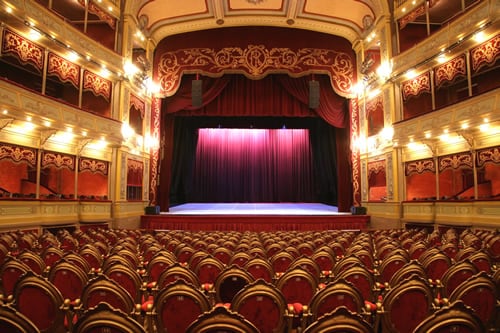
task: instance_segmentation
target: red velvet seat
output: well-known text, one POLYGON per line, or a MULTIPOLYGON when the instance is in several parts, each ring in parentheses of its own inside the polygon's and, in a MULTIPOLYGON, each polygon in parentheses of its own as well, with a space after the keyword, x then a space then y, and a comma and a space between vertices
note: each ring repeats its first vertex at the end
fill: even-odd
POLYGON ((146 331, 141 324, 128 314, 113 308, 108 303, 99 303, 98 305, 83 312, 76 323, 72 332, 75 333, 94 333, 99 332, 122 333, 146 333, 146 331))
POLYGON ((218 332, 231 333, 259 333, 259 330, 249 321, 240 315, 227 309, 226 307, 219 306, 205 313, 199 317, 186 329, 185 333, 214 333, 218 332))
POLYGON ((155 254, 152 259, 148 263, 146 269, 146 273, 148 282, 154 282, 158 281, 160 275, 164 271, 171 265, 177 261, 174 255, 167 251, 163 250, 155 254))
POLYGON ((14 289, 14 300, 15 308, 26 317, 38 328, 40 332, 49 333, 65 333, 66 329, 64 324, 65 314, 63 307, 64 302, 62 294, 57 289, 54 285, 45 279, 30 272, 26 272, 17 282, 14 289))
POLYGON ((185 265, 177 262, 168 267, 166 270, 161 273, 158 279, 156 288, 160 290, 165 287, 169 284, 178 280, 181 279, 197 287, 200 287, 200 283, 196 274, 185 265))
POLYGON ((25 264, 35 273, 39 275, 41 275, 45 274, 46 264, 38 254, 26 249, 25 249, 17 256, 18 260, 19 260, 25 264))
POLYGON ((208 299, 199 288, 180 279, 167 285, 159 291, 154 300, 153 311, 148 319, 153 321, 158 333, 166 332, 185 332, 187 327, 202 314, 209 310, 211 306, 208 299))
POLYGON ((235 295, 248 284, 254 281, 253 276, 244 269, 234 265, 225 268, 217 277, 214 282, 215 294, 215 299, 216 303, 231 303, 235 295))
POLYGON ((449 297, 456 288, 465 281, 472 276, 478 273, 478 270, 468 259, 454 264, 443 274, 441 281, 442 288, 441 292, 441 296, 446 298, 449 297))
POLYGON ((207 284, 214 284, 217 277, 222 271, 224 269, 224 265, 217 259, 210 255, 200 260, 196 267, 195 266, 194 271, 201 284, 209 283, 207 284))
POLYGON ((128 292, 136 304, 142 303, 147 297, 143 289, 143 285, 141 277, 139 273, 135 270, 127 266, 120 264, 115 264, 117 265, 112 265, 106 268, 102 273, 112 280, 116 282, 120 286, 128 292))
POLYGON ((379 292, 377 290, 375 282, 375 278, 372 272, 370 272, 366 267, 356 264, 340 273, 336 278, 336 280, 341 279, 351 283, 361 294, 364 301, 375 302, 379 292))
POLYGON ((14 290, 14 286, 21 276, 25 274, 30 271, 30 268, 16 258, 12 257, 9 254, 3 262, 0 267, 0 288, 5 296, 13 295, 14 290))
POLYGON ((128 314, 132 314, 135 310, 135 304, 131 295, 122 287, 115 282, 104 275, 100 274, 97 277, 90 279, 82 292, 81 299, 83 309, 89 309, 96 306, 102 302, 108 303, 112 308, 120 310, 128 314))
POLYGON ((263 280, 259 279, 247 285, 234 296, 232 303, 231 308, 257 327, 261 333, 272 333, 285 332, 285 328, 291 324, 287 316, 287 304, 285 299, 280 291, 274 285, 263 280))
POLYGON ((267 259, 256 257, 247 262, 244 268, 253 276, 255 280, 259 279, 263 279, 267 282, 273 282, 275 275, 274 271, 271 265, 267 259))
POLYGON ((470 307, 467 307, 462 301, 458 301, 437 311, 423 321, 415 328, 414 333, 447 333, 451 332, 472 333, 485 332, 485 327, 479 318, 470 307))
POLYGON ((375 332, 371 325, 363 319, 363 317, 356 313, 349 311, 345 306, 340 306, 333 311, 328 313, 311 323, 303 332, 306 333, 344 333, 348 332, 365 333, 371 333, 375 332))
POLYGON ((309 315, 308 324, 312 323, 322 316, 333 311, 339 307, 344 306, 349 310, 355 313, 361 314, 364 307, 364 300, 362 295, 358 289, 351 283, 341 278, 329 283, 323 288, 319 289, 314 295, 309 304, 309 315))
POLYGON ((9 304, 0 304, 0 332, 13 333, 38 333, 40 332, 36 326, 25 316, 9 304))
POLYGON ((402 281, 396 286, 389 290, 383 299, 383 307, 379 312, 378 316, 382 329, 382 333, 411 332, 425 319, 432 314, 433 308, 433 296, 432 291, 428 285, 428 281, 416 275, 412 275, 411 277, 402 281))
POLYGON ((449 302, 454 302, 460 300, 473 309, 478 316, 488 329, 495 325, 495 320, 498 313, 497 305, 499 297, 497 288, 492 278, 484 272, 480 272, 463 282, 453 291, 449 297, 449 302))
POLYGON ((80 299, 84 288, 88 281, 88 275, 78 266, 70 262, 63 258, 52 266, 48 275, 48 279, 61 293, 64 298, 74 302, 80 299))

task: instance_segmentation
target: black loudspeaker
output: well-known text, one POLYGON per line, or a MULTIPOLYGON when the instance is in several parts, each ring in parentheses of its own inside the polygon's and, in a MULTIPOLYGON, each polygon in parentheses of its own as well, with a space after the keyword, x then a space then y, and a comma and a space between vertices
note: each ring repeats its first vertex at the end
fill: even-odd
POLYGON ((192 106, 195 107, 201 107, 203 102, 202 99, 202 80, 193 80, 192 83, 192 106))
POLYGON ((145 209, 145 214, 148 215, 159 215, 160 213, 160 206, 146 206, 145 209))
POLYGON ((320 99, 320 88, 319 81, 311 80, 313 81, 309 81, 309 108, 314 109, 318 108, 319 107, 320 99))
POLYGON ((351 209, 351 214, 354 215, 366 215, 367 211, 366 207, 358 206, 352 206, 351 209))

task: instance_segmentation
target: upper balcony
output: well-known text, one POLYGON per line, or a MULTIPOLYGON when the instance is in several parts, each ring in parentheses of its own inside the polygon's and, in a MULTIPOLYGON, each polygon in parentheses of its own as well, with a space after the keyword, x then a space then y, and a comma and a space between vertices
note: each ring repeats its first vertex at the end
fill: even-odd
MULTIPOLYGON (((43 47, 59 52, 65 52, 69 50, 81 56, 82 60, 89 69, 96 71, 104 67, 111 72, 118 73, 123 72, 123 60, 116 47, 118 38, 117 32, 119 9, 114 1, 107 1, 107 8, 111 9, 106 12, 94 6, 93 10, 96 20, 99 24, 88 24, 89 20, 79 20, 75 15, 88 11, 87 7, 80 5, 79 1, 60 0, 54 1, 40 0, 36 1, 30 0, 0 0, 1 10, 0 15, 3 25, 10 27, 17 31, 29 33, 35 31, 39 33, 37 42, 43 47), (111 31, 104 33, 99 29, 93 26, 104 26, 108 24, 106 29, 111 31), (50 10, 48 6, 50 2, 54 7, 50 10), (103 40, 111 40, 104 43, 103 40), (112 30, 109 25, 113 26, 112 30)), ((88 7, 93 2, 89 1, 88 7)))
MULTIPOLYGON (((392 59, 392 79, 398 79, 411 69, 417 69, 420 71, 430 68, 435 62, 439 56, 445 53, 450 58, 473 47, 477 43, 473 38, 477 32, 482 32, 489 35, 494 35, 500 29, 500 2, 491 0, 483 1, 465 1, 469 6, 466 12, 459 11, 454 15, 446 19, 443 16, 438 27, 429 31, 426 30, 422 39, 414 35, 406 36, 407 43, 412 43, 411 46, 392 59)), ((401 20, 405 13, 412 11, 416 11, 418 7, 428 2, 423 0, 418 1, 400 0, 396 0, 395 17, 397 21, 401 20), (407 8, 404 13, 403 8, 407 8)), ((435 1, 437 7, 441 3, 447 3, 452 2, 458 4, 462 1, 447 0, 435 1)), ((403 39, 401 30, 398 33, 400 41, 403 39)), ((425 23, 420 22, 419 25, 427 26, 425 23)))

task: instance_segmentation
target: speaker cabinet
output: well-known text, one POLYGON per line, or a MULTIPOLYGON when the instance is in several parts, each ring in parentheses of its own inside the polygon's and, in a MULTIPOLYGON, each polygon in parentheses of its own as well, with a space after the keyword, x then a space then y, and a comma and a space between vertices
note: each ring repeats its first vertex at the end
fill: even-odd
POLYGON ((160 206, 146 206, 145 209, 145 214, 148 215, 159 215, 160 213, 160 206))
POLYGON ((314 109, 318 108, 319 107, 320 99, 320 88, 319 81, 311 80, 313 81, 309 81, 309 108, 314 109))
POLYGON ((352 206, 351 209, 351 214, 354 215, 365 215, 367 214, 367 210, 366 207, 358 206, 352 206))
POLYGON ((192 80, 192 106, 195 107, 201 107, 203 103, 202 98, 202 80, 192 80))

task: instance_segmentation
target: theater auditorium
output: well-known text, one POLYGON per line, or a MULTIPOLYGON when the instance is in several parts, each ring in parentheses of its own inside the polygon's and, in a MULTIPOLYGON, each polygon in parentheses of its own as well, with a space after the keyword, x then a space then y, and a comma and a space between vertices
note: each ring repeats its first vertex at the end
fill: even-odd
POLYGON ((19 333, 113 332, 122 333, 282 333, 372 332, 383 333, 500 332, 500 57, 500 0, 0 0, 0 332, 19 333))

